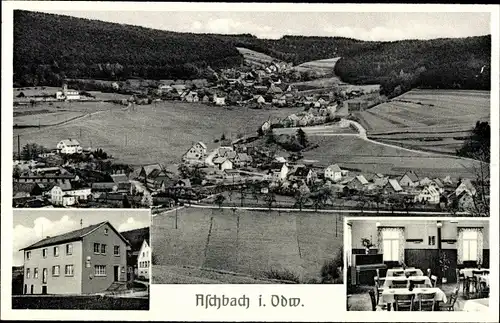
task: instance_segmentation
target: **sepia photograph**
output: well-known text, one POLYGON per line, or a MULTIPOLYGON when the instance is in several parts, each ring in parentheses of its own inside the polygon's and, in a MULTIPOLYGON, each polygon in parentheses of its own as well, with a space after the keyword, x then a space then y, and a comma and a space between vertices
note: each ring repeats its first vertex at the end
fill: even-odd
POLYGON ((347 310, 354 311, 454 311, 480 312, 489 311, 490 275, 490 255, 489 220, 473 218, 388 218, 346 218, 347 229, 346 234, 347 290, 347 310))
POLYGON ((150 212, 146 210, 34 210, 15 210, 13 217, 14 226, 13 232, 12 305, 13 309, 65 309, 108 310, 149 310, 149 288, 151 261, 150 232, 150 212))

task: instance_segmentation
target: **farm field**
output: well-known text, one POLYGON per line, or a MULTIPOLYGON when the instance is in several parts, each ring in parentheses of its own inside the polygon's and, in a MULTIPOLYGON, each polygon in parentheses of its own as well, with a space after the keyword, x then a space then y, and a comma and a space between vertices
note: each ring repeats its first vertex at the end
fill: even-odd
POLYGON ((319 73, 328 74, 332 74, 335 66, 340 57, 335 58, 318 60, 314 61, 306 62, 294 67, 294 69, 300 72, 303 72, 311 70, 319 73))
MULTIPOLYGON (((21 92, 27 97, 46 95, 51 95, 55 96, 57 91, 61 91, 61 87, 29 87, 25 88, 13 88, 13 95, 14 101, 19 101, 27 99, 25 98, 16 98, 21 92)), ((86 91, 93 95, 98 100, 114 100, 129 99, 130 95, 121 94, 117 93, 106 93, 98 91, 86 91)), ((61 102, 54 102, 58 104, 61 102)), ((99 82, 105 82, 104 80, 99 82)), ((112 83, 111 81, 107 83, 112 83)))
POLYGON ((316 161, 316 165, 320 165, 324 167, 337 162, 341 167, 352 169, 358 169, 363 172, 382 173, 392 175, 401 175, 407 170, 413 170, 418 174, 424 176, 443 177, 449 175, 454 178, 463 177, 473 177, 472 168, 477 162, 461 159, 455 157, 408 151, 403 149, 381 145, 360 139, 356 137, 311 137, 310 142, 313 144, 318 143, 319 147, 303 153, 304 159, 316 161))
POLYGON ((436 139, 434 143, 438 148, 432 150, 447 153, 454 154, 457 147, 461 146, 477 121, 490 121, 490 91, 460 90, 423 90, 415 89, 380 105, 359 113, 360 124, 366 129, 370 139, 389 141, 402 146, 426 150, 428 145, 424 139, 419 144, 418 139, 432 137, 436 139), (454 141, 447 140, 454 137, 454 141))
POLYGON ((245 61, 251 65, 264 66, 271 63, 272 62, 277 60, 268 55, 249 49, 240 47, 236 47, 236 48, 244 58, 245 61))
POLYGON ((342 232, 343 228, 342 216, 337 214, 324 214, 300 212, 269 212, 242 210, 212 209, 187 208, 179 210, 177 224, 179 229, 175 229, 175 211, 153 217, 152 234, 152 247, 154 251, 153 257, 158 265, 203 267, 246 274, 255 277, 265 277, 266 272, 272 269, 281 270, 288 270, 295 273, 304 282, 320 278, 321 267, 328 260, 332 260, 341 249, 343 238, 342 232))
POLYGON ((298 129, 302 129, 307 135, 312 136, 322 136, 332 134, 355 134, 358 132, 350 127, 342 127, 336 123, 332 125, 326 125, 314 126, 302 127, 280 128, 274 128, 272 132, 276 135, 286 134, 290 135, 294 135, 297 133, 298 129))
POLYGON ((20 126, 46 126, 58 124, 91 113, 113 109, 118 109, 123 108, 118 105, 112 103, 102 102, 39 102, 32 106, 16 106, 13 110, 13 124, 20 126))
POLYGON ((235 138, 239 134, 255 133, 259 126, 270 117, 277 117, 282 118, 301 109, 297 108, 283 109, 257 110, 242 107, 224 108, 192 103, 170 102, 161 102, 154 105, 137 105, 133 110, 114 105, 115 109, 109 109, 87 117, 66 123, 56 127, 37 129, 14 129, 13 150, 17 151, 17 137, 19 133, 22 146, 29 142, 41 144, 52 149, 61 138, 74 138, 79 140, 83 147, 101 148, 109 153, 119 161, 135 165, 140 165, 150 163, 176 163, 194 142, 201 141, 205 142, 210 149, 216 146, 214 140, 219 139, 224 132, 226 138, 235 138))

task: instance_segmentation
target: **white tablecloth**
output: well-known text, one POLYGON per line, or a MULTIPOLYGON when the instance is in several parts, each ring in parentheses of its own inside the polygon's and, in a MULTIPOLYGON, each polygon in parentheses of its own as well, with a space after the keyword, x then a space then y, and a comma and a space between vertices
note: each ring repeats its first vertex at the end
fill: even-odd
POLYGON ((394 276, 392 277, 385 277, 385 280, 383 286, 384 289, 393 287, 392 286, 392 282, 395 281, 407 281, 409 287, 409 282, 412 280, 424 280, 427 287, 432 287, 432 284, 428 276, 409 276, 411 277, 407 278, 404 276, 394 276))
POLYGON ((484 299, 479 299, 469 300, 465 301, 463 311, 470 312, 475 312, 488 311, 489 307, 489 299, 487 298, 482 298, 484 299))
MULTIPOLYGON (((416 276, 424 276, 424 275, 421 269, 415 268, 406 268, 405 270, 405 274, 407 272, 416 272, 416 276)), ((396 269, 392 268, 394 269, 388 269, 387 272, 386 276, 388 277, 392 277, 394 276, 394 272, 398 272, 403 270, 401 269, 396 269)))
POLYGON ((468 268, 464 268, 459 271, 459 272, 465 276, 466 278, 469 277, 469 278, 473 277, 473 271, 480 271, 486 274, 487 273, 490 271, 487 269, 468 268))
POLYGON ((435 301, 438 301, 446 303, 447 302, 447 298, 445 294, 441 289, 437 288, 414 288, 411 292, 407 289, 388 289, 383 291, 381 297, 381 301, 384 303, 394 303, 394 295, 397 294, 402 295, 415 294, 415 301, 418 301, 418 295, 422 293, 431 293, 435 292, 436 293, 435 297, 435 301))

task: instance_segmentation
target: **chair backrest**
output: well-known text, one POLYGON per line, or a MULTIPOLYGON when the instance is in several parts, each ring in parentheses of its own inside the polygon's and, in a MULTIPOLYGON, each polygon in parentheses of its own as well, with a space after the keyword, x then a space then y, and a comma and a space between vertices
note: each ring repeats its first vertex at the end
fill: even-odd
POLYGON ((431 270, 429 267, 426 272, 427 272, 427 276, 430 277, 431 277, 431 270))
POLYGON ((374 279, 375 287, 378 289, 380 285, 379 277, 377 276, 375 276, 374 279))
POLYGON ((458 268, 456 268, 456 274, 457 282, 460 278, 465 277, 463 276, 465 275, 460 273, 460 269, 458 268))
POLYGON ((375 291, 372 289, 369 290, 369 294, 371 301, 372 307, 372 311, 376 311, 376 304, 375 291))
POLYGON ((410 284, 413 284, 415 286, 425 285, 426 281, 424 280, 417 280, 411 279, 410 282, 410 284))
POLYGON ((394 296, 395 306, 395 310, 398 311, 400 306, 401 307, 408 308, 412 311, 415 295, 413 294, 395 294, 394 296))
POLYGON ((474 275, 481 275, 485 272, 478 270, 473 270, 472 273, 474 275))
POLYGON ((455 288, 453 292, 450 296, 449 303, 451 307, 455 307, 454 306, 458 298, 458 294, 459 290, 458 288, 455 288))
POLYGON ((392 281, 391 286, 391 288, 406 288, 408 285, 408 281, 404 280, 402 281, 398 281, 394 280, 396 281, 392 281))
POLYGON ((435 287, 437 282, 437 276, 433 275, 430 276, 432 277, 430 277, 432 285, 435 287))
POLYGON ((420 293, 419 295, 419 299, 422 300, 431 300, 435 299, 436 292, 431 292, 433 293, 420 293))
POLYGON ((434 292, 432 293, 421 293, 419 296, 419 308, 421 311, 424 307, 426 309, 429 308, 430 310, 434 310, 435 302, 435 297, 436 293, 434 292))

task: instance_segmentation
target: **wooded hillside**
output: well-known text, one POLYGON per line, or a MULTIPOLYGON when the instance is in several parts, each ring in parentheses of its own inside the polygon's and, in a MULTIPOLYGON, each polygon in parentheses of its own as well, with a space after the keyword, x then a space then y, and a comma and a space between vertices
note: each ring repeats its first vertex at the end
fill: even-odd
POLYGON ((249 34, 239 35, 225 35, 178 33, 78 18, 25 11, 14 11, 14 83, 22 86, 43 84, 59 86, 63 78, 90 78, 116 80, 134 77, 154 79, 187 79, 213 76, 213 69, 240 65, 243 61, 235 47, 246 47, 295 64, 326 58, 342 57, 335 67, 335 73, 345 82, 356 84, 382 84, 382 91, 389 96, 394 96, 413 87, 478 89, 490 89, 490 74, 491 36, 427 40, 410 40, 390 42, 370 42, 338 37, 319 37, 285 36, 278 40, 259 39, 249 34))

